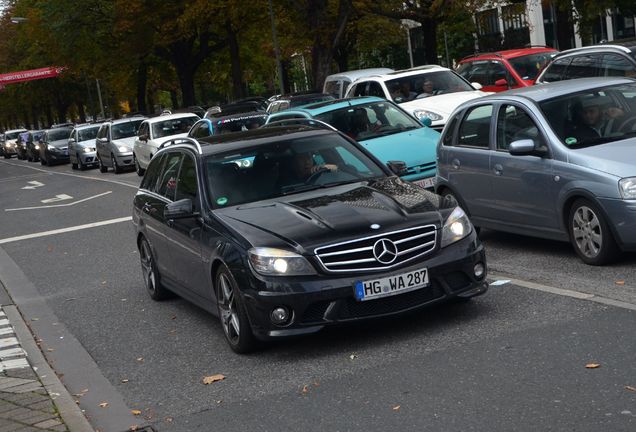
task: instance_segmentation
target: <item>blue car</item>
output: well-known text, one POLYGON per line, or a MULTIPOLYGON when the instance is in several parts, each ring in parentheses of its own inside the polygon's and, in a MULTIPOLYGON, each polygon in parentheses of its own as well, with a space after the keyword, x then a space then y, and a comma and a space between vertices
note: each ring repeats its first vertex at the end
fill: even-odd
POLYGON ((258 111, 254 112, 248 112, 222 116, 211 118, 205 118, 198 121, 193 125, 188 133, 188 137, 197 139, 204 138, 209 136, 243 131, 257 128, 263 125, 267 117, 267 113, 263 111, 258 111))
POLYGON ((327 123, 358 142, 384 163, 391 161, 405 161, 407 170, 401 175, 405 180, 411 181, 422 187, 433 188, 436 171, 436 148, 440 135, 437 131, 425 126, 393 103, 377 97, 364 97, 328 101, 304 106, 269 115, 267 123, 299 119, 315 119, 327 123))

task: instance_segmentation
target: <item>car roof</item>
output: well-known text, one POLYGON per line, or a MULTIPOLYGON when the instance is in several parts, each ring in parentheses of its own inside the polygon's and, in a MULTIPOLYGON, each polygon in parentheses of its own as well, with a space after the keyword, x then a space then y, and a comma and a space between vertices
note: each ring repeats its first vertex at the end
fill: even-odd
POLYGON ((471 61, 483 59, 491 59, 500 58, 509 59, 534 54, 550 52, 559 52, 555 49, 550 47, 531 47, 527 48, 522 48, 489 52, 478 53, 462 58, 461 62, 471 61))
POLYGON ((113 120, 109 122, 103 122, 106 123, 110 123, 114 125, 117 124, 130 122, 137 121, 142 121, 147 119, 146 117, 136 116, 132 117, 130 117, 113 120))
POLYGON ((364 69, 345 71, 333 74, 328 76, 325 81, 333 81, 337 80, 341 78, 347 78, 352 81, 359 78, 364 77, 371 75, 380 75, 389 73, 395 71, 390 68, 368 68, 364 69))
POLYGON ((584 78, 561 81, 514 89, 503 92, 476 99, 480 101, 495 99, 510 96, 519 96, 539 102, 573 93, 614 85, 636 83, 636 79, 617 77, 597 77, 593 78, 584 78))
POLYGON ((223 116, 223 115, 211 118, 204 119, 209 120, 215 123, 236 120, 241 119, 256 118, 260 118, 267 117, 268 113, 262 110, 260 111, 250 111, 246 112, 227 115, 223 116))
POLYGON ((620 51, 626 54, 632 54, 636 53, 636 39, 632 40, 614 41, 605 43, 570 49, 563 51, 558 54, 558 57, 561 57, 565 55, 580 53, 602 51, 620 51))
POLYGON ((214 135, 197 140, 201 143, 202 155, 216 154, 228 151, 238 150, 242 148, 268 144, 273 142, 290 140, 298 138, 318 136, 337 133, 330 130, 310 127, 306 126, 290 125, 255 129, 237 133, 214 135))
MULTIPOLYGON (((185 113, 179 113, 166 115, 162 115, 146 119, 149 124, 152 124, 162 122, 168 120, 180 119, 181 118, 196 117, 197 119, 201 119, 197 114, 189 112, 185 113)), ((129 120, 134 119, 132 116, 129 120)))
POLYGON ((101 125, 101 123, 92 123, 90 124, 76 125, 75 128, 77 130, 82 130, 92 128, 99 128, 101 125))
MULTIPOLYGON (((345 98, 326 101, 316 103, 288 109, 284 111, 280 111, 280 115, 296 112, 304 112, 313 116, 343 108, 350 106, 355 106, 372 102, 387 102, 387 100, 382 98, 369 96, 359 97, 345 98)), ((271 115, 273 119, 278 116, 276 112, 271 115)))
POLYGON ((15 129, 7 130, 3 133, 5 134, 19 132, 23 132, 27 130, 23 128, 18 128, 20 129, 15 129))

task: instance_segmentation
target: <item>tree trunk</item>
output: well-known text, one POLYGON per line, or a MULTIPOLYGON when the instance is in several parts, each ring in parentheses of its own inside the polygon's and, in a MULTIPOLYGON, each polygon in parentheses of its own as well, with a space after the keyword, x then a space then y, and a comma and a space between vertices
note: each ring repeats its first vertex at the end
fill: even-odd
POLYGON ((137 110, 142 113, 147 114, 146 95, 147 83, 148 79, 147 68, 147 64, 143 61, 141 61, 138 67, 137 74, 137 110))
POLYGON ((81 101, 77 101, 76 104, 78 108, 78 111, 81 123, 85 123, 86 121, 86 116, 84 107, 84 103, 81 101))
POLYGON ((47 123, 46 127, 50 127, 54 122, 54 120, 51 106, 52 105, 48 104, 46 106, 46 113, 48 125, 47 123))
POLYGON ((427 64, 438 64, 437 51, 437 24, 435 20, 428 18, 426 18, 421 21, 422 26, 424 42, 425 54, 427 64))
POLYGON ((318 90, 322 89, 325 79, 329 75, 331 63, 333 58, 332 52, 330 48, 315 43, 312 49, 312 79, 311 88, 318 90))
POLYGON ((235 32, 230 21, 226 19, 226 30, 228 38, 228 44, 230 56, 233 88, 233 95, 235 99, 239 99, 245 97, 245 93, 243 85, 241 64, 240 61, 240 52, 236 30, 235 32))

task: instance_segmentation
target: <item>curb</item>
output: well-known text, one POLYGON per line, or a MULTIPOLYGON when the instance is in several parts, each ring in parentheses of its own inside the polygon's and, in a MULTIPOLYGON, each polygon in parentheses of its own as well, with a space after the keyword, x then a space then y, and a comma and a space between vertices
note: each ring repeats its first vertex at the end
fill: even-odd
POLYGON ((28 361, 56 406, 63 421, 71 432, 94 432, 81 410, 55 373, 49 366, 39 348, 36 344, 31 333, 15 305, 5 305, 3 309, 13 327, 22 347, 27 352, 28 361))

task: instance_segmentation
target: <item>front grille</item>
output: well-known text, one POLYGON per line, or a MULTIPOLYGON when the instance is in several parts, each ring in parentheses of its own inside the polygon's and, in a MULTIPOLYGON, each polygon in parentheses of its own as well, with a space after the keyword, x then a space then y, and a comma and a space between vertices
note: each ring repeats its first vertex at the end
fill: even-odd
POLYGON ((323 320, 326 311, 330 303, 329 301, 321 301, 309 305, 305 310, 300 321, 302 324, 308 323, 319 322, 323 320))
POLYGON ((315 252, 318 259, 325 269, 330 272, 350 272, 380 270, 386 270, 400 265, 430 252, 436 247, 436 229, 434 225, 426 225, 418 227, 400 230, 317 248, 315 252), (376 242, 384 239, 390 240, 396 246, 397 254, 395 260, 388 263, 382 263, 375 257, 373 248, 376 242))
POLYGON ((438 284, 432 281, 430 286, 426 287, 402 294, 389 297, 365 301, 357 301, 353 298, 348 298, 340 312, 340 318, 342 319, 363 317, 397 312, 415 307, 444 296, 444 291, 438 284))
POLYGON ((414 174, 419 174, 419 173, 428 171, 435 168, 436 164, 437 163, 433 162, 431 163, 427 163, 419 165, 415 165, 407 168, 407 175, 414 174))

